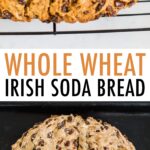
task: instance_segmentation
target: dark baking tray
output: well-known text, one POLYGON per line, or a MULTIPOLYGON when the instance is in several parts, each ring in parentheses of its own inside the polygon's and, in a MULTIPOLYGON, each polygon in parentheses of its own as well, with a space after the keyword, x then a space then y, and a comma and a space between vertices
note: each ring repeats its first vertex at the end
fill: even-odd
POLYGON ((38 103, 24 103, 26 102, 18 103, 14 103, 8 102, 10 103, 1 103, 0 106, 0 150, 10 150, 12 145, 21 135, 25 131, 33 125, 33 124, 43 120, 48 117, 52 114, 70 114, 70 113, 82 115, 84 117, 90 116, 94 117, 98 119, 102 119, 114 125, 119 128, 122 132, 128 136, 131 141, 135 144, 137 150, 150 150, 150 103, 145 102, 141 103, 137 102, 131 103, 124 102, 110 103, 100 102, 102 103, 92 102, 89 103, 85 102, 84 103, 80 102, 53 103, 48 102, 38 103))

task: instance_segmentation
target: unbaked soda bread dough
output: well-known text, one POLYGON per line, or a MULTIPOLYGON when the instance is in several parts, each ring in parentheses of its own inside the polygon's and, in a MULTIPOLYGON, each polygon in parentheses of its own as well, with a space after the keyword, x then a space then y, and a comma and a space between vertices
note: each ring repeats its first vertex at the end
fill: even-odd
POLYGON ((62 115, 58 116, 52 116, 41 123, 35 125, 30 129, 26 132, 23 135, 12 147, 12 150, 135 150, 135 148, 131 142, 115 127, 107 123, 100 120, 98 121, 91 117, 84 119, 80 116, 76 115, 77 116, 71 115, 62 115))

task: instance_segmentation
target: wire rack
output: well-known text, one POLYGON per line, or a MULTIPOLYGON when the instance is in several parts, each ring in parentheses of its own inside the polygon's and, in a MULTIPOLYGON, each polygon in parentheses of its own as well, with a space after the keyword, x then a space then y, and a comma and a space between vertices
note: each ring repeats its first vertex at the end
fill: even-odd
MULTIPOLYGON (((127 28, 129 27, 123 28, 108 29, 102 28, 104 29, 92 29, 88 28, 90 29, 77 30, 71 29, 73 30, 58 30, 58 26, 62 25, 60 24, 53 23, 51 31, 8 31, 10 32, 6 31, 0 31, 0 35, 49 35, 66 34, 84 34, 101 33, 109 33, 126 32, 135 32, 146 31, 150 31, 150 26, 148 27, 139 27, 127 28)), ((126 13, 122 14, 117 14, 119 15, 113 17, 132 17, 141 16, 146 17, 144 16, 150 17, 150 10, 149 8, 149 12, 144 12, 140 11, 135 13, 129 13, 131 14, 126 13)), ((144 4, 145 6, 148 5, 150 6, 150 0, 142 0, 138 1, 138 4, 144 4)), ((148 19, 150 19, 149 17, 148 19)))

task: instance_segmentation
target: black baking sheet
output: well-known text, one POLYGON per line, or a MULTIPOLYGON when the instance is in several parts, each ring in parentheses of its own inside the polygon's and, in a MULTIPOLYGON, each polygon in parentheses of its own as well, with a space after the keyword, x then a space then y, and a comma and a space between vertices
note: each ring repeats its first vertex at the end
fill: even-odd
POLYGON ((0 107, 0 150, 10 150, 12 145, 21 135, 25 131, 29 128, 33 126, 33 124, 42 121, 48 117, 52 114, 70 114, 70 113, 82 115, 84 117, 91 116, 106 121, 119 128, 122 132, 128 136, 131 141, 135 144, 137 150, 150 150, 150 107, 149 103, 140 103, 142 104, 136 103, 8 103, 6 104, 1 102, 0 107))

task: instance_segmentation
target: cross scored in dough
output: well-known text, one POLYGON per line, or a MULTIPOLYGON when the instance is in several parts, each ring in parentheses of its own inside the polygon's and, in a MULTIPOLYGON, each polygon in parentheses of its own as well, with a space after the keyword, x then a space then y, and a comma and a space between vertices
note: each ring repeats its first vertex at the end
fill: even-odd
POLYGON ((43 122, 39 124, 34 125, 33 127, 23 134, 23 136, 12 146, 12 150, 135 150, 135 148, 131 142, 116 128, 107 123, 100 120, 98 121, 91 117, 84 119, 80 116, 66 115, 62 115, 60 116, 52 116, 43 122))

